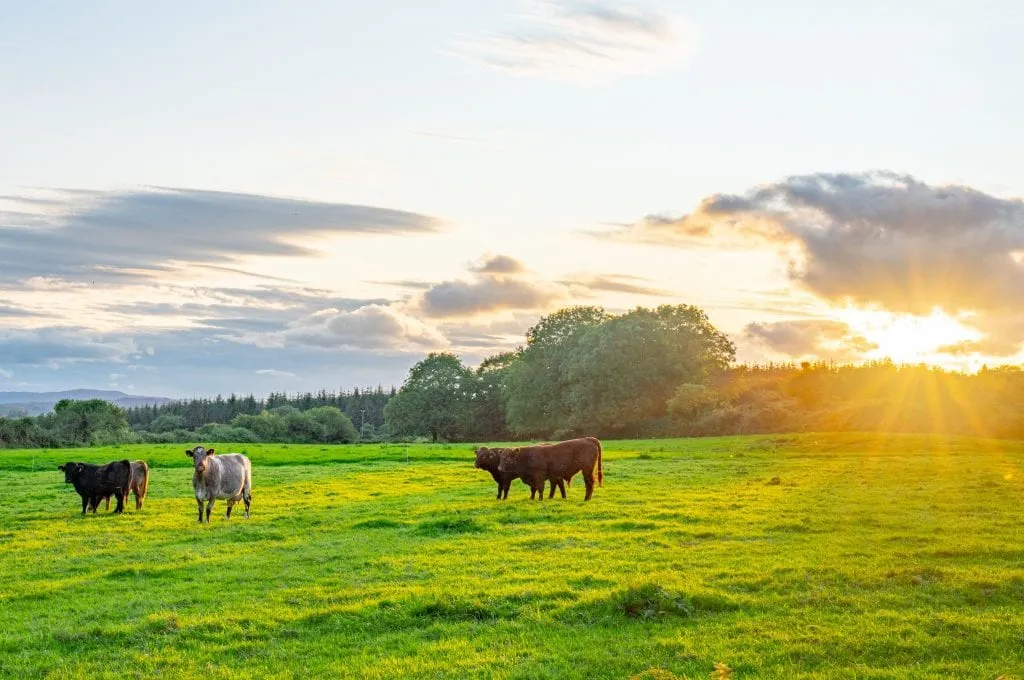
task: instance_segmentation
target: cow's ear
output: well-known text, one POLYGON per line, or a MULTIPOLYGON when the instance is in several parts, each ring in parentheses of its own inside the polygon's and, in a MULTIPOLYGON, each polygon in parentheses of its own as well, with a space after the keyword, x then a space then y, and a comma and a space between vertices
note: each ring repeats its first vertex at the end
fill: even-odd
POLYGON ((208 454, 206 455, 213 455, 215 451, 211 448, 212 449, 207 449, 206 453, 208 454))
POLYGON ((65 465, 59 465, 57 469, 60 471, 65 471, 65 465))
POLYGON ((191 450, 186 450, 185 452, 188 457, 193 457, 193 451, 191 450))

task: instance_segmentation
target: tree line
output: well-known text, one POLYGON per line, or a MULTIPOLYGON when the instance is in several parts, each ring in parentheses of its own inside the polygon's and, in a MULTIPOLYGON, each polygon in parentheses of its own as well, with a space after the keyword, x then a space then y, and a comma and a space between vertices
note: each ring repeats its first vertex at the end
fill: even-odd
POLYGON ((401 388, 310 393, 183 400, 161 405, 124 409, 100 400, 60 402, 51 413, 33 418, 0 418, 0 447, 58 447, 140 442, 262 442, 341 443, 384 440, 485 441, 560 439, 586 434, 607 438, 695 436, 815 431, 929 432, 1024 439, 1024 412, 1017 407, 1024 396, 1024 371, 1016 366, 985 368, 974 374, 881 361, 858 365, 825 363, 734 365, 735 347, 698 308, 685 305, 668 305, 650 309, 640 307, 617 316, 597 307, 571 307, 546 316, 526 332, 525 343, 516 350, 491 356, 474 369, 450 353, 431 353, 411 369, 401 388))

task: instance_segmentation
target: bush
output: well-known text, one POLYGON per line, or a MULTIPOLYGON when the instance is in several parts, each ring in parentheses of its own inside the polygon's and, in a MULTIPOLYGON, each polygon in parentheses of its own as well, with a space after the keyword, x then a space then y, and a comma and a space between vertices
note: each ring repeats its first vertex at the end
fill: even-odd
POLYGON ((240 443, 255 443, 259 441, 253 432, 244 428, 221 424, 211 423, 200 428, 198 432, 199 438, 204 441, 211 442, 240 443))

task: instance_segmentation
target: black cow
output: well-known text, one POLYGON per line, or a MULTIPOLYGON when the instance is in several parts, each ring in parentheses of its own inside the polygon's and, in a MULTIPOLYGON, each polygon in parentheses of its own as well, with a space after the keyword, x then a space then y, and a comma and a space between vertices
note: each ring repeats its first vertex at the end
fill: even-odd
POLYGON ((65 475, 65 482, 73 485, 82 499, 82 511, 83 517, 90 506, 95 515, 101 498, 114 494, 116 500, 115 513, 122 513, 124 509, 124 501, 128 495, 132 479, 131 461, 121 460, 102 465, 74 462, 69 462, 58 467, 65 475))

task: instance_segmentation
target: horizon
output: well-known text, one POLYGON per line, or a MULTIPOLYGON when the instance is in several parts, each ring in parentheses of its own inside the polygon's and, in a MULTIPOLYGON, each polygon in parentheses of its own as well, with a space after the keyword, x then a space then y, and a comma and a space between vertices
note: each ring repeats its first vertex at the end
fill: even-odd
POLYGON ((408 369, 430 351, 451 351, 470 365, 522 343, 524 332, 545 314, 573 304, 601 305, 611 312, 668 304, 695 304, 738 346, 738 363, 890 360, 967 372, 1024 362, 1017 296, 1024 293, 1024 170, 1012 161, 1024 153, 1024 137, 1012 113, 1022 108, 1024 94, 1005 86, 1024 59, 1024 16, 1008 1, 826 7, 805 0, 701 6, 680 2, 450 0, 434 5, 310 1, 301 13, 243 2, 138 4, 116 0, 86 6, 63 0, 46 7, 5 4, 0 23, 0 86, 9 96, 0 180, 0 391, 110 390, 176 399, 231 394, 302 393, 340 384, 401 386, 408 369))

